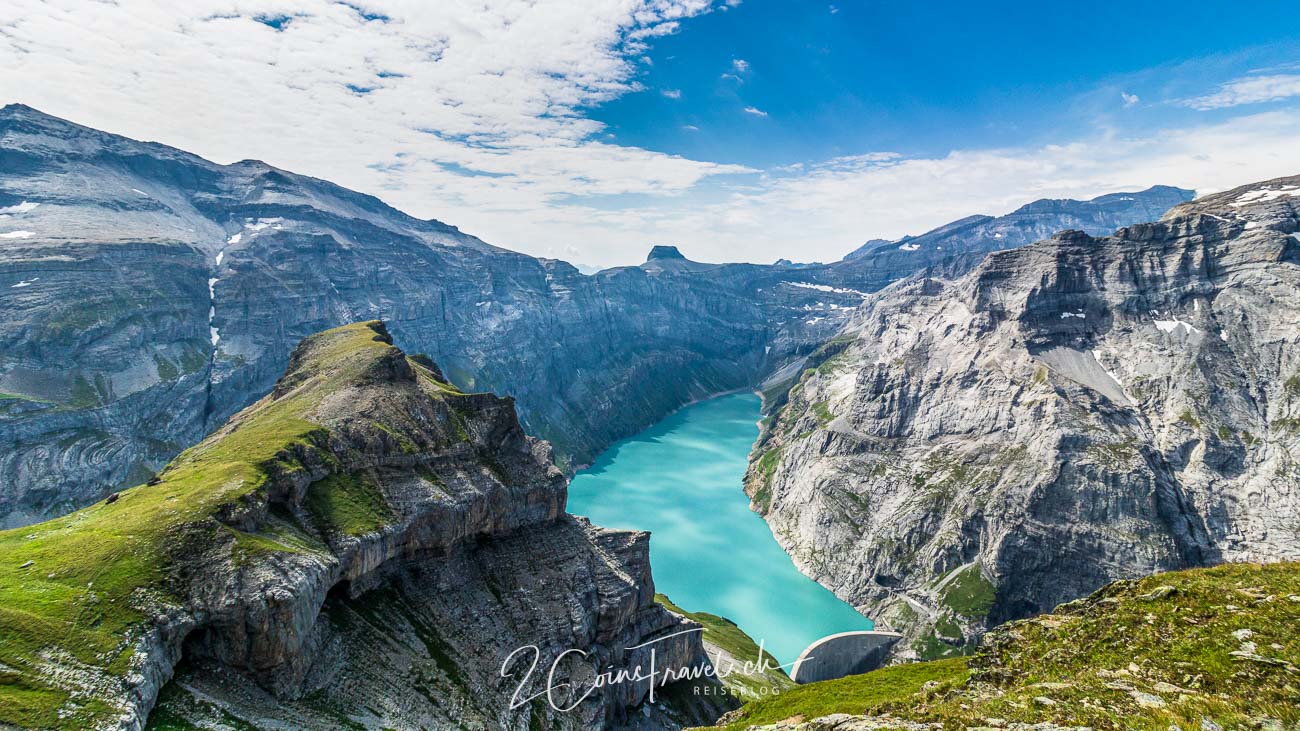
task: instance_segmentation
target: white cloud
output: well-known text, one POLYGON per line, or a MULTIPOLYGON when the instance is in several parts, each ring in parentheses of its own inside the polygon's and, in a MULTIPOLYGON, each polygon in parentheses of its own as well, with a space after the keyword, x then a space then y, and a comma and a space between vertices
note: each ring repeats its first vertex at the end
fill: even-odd
MULTIPOLYGON (((963 151, 917 160, 883 152, 758 171, 609 143, 584 110, 637 88, 635 75, 650 40, 719 5, 708 0, 395 0, 384 5, 385 19, 368 19, 350 6, 315 0, 134 0, 117 4, 64 0, 8 0, 0 29, 0 101, 18 101, 94 127, 175 145, 224 163, 251 157, 372 193, 417 216, 439 218, 502 246, 540 255, 563 255, 588 264, 607 265, 640 260, 652 241, 673 241, 701 260, 835 259, 868 238, 915 233, 972 213, 1002 213, 1037 197, 1081 197, 1163 183, 1208 190, 1300 171, 1300 110, 1286 109, 1199 127, 1153 130, 1132 138, 1103 134, 1043 147, 963 151), (293 18, 278 30, 254 19, 260 15, 293 18)), ((1233 99, 1277 97, 1284 85, 1274 83, 1269 93, 1236 86, 1233 99)), ((728 70, 748 71, 742 58, 728 70)))
POLYGON ((1140 97, 1137 95, 1125 92, 1121 92, 1121 97, 1125 107, 1130 107, 1140 103, 1140 97))
POLYGON ((567 196, 635 194, 679 195, 711 175, 744 172, 741 168, 600 142, 602 128, 582 111, 636 88, 635 71, 650 39, 678 30, 681 21, 711 10, 711 0, 438 0, 404 0, 384 3, 382 15, 325 0, 136 0, 130 3, 86 3, 79 0, 8 0, 0 33, 0 100, 15 101, 94 127, 174 145, 224 163, 252 157, 378 195, 417 216, 444 219, 508 247, 526 248, 529 239, 497 223, 509 215, 526 219, 567 196))
POLYGON ((1185 101, 1184 105, 1200 110, 1210 110, 1264 102, 1276 101, 1300 96, 1300 74, 1273 74, 1240 78, 1222 85, 1215 93, 1185 101))
POLYGON ((748 114, 761 117, 767 117, 768 113, 757 108, 753 106, 745 107, 743 111, 748 114))
POLYGON ((661 91, 662 95, 668 98, 673 99, 680 99, 682 95, 681 91, 677 89, 665 89, 661 91))
POLYGON ((869 238, 896 238, 928 229, 974 213, 1003 214, 1037 198, 1089 198, 1100 194, 1166 184, 1202 190, 1221 189, 1300 172, 1300 109, 1260 114, 1206 126, 1153 130, 1135 138, 1102 134, 1064 144, 1005 149, 956 151, 937 158, 905 158, 889 152, 839 158, 802 167, 791 166, 723 188, 722 200, 685 196, 660 205, 613 211, 574 206, 549 212, 553 233, 571 240, 596 239, 608 243, 603 253, 587 257, 604 265, 640 261, 652 240, 672 240, 689 257, 705 261, 836 260, 869 238))
POLYGON ((699 131, 699 127, 695 125, 687 124, 681 126, 681 129, 692 132, 699 131))
POLYGON ((749 70, 750 66, 749 62, 743 59, 736 58, 732 62, 732 67, 735 72, 739 73, 743 73, 749 70))

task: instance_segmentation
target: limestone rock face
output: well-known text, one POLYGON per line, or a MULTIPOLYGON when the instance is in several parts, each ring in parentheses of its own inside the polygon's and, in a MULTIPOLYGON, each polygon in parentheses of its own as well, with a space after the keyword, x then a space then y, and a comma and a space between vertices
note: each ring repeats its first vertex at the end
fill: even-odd
MULTIPOLYGON (((824 265, 711 264, 691 261, 673 246, 655 247, 646 263, 586 275, 562 260, 539 259, 500 249, 438 221, 414 219, 372 197, 253 161, 220 166, 179 150, 99 132, 15 104, 0 110, 0 310, 0 527, 22 525, 91 503, 115 489, 137 484, 271 389, 299 340, 325 328, 372 318, 383 318, 405 351, 430 355, 458 387, 513 395, 526 430, 550 441, 566 470, 588 462, 605 447, 650 425, 688 401, 755 384, 770 372, 801 358, 838 331, 867 293, 945 255, 938 247, 824 265)), ((1079 214, 1069 207, 1034 218, 1038 231, 1073 225, 1079 214)), ((1159 191, 1132 195, 1153 209, 1168 205, 1178 196, 1159 191)), ((1131 207, 1111 218, 1115 225, 1150 219, 1131 207)), ((943 251, 963 249, 949 240, 943 251)))
POLYGON ((908 634, 904 655, 935 657, 956 653, 989 625, 1050 609, 1115 579, 1226 561, 1300 558, 1300 471, 1300 180, 1299 176, 1252 185, 1179 205, 1158 222, 1131 226, 1103 238, 1070 231, 1020 249, 994 253, 964 276, 938 268, 883 289, 863 304, 847 328, 818 352, 790 391, 768 395, 775 416, 761 437, 746 481, 754 502, 801 569, 885 624, 908 634))

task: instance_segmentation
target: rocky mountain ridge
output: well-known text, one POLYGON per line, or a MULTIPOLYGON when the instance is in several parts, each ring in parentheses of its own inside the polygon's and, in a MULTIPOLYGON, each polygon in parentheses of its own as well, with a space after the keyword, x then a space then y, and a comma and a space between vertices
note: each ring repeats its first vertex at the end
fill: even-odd
POLYGON ((407 727, 605 729, 652 724, 672 729, 699 709, 647 704, 648 681, 602 686, 568 713, 542 700, 513 704, 516 685, 525 699, 546 688, 546 674, 529 674, 530 654, 510 656, 513 649, 535 647, 537 666, 548 670, 570 648, 584 653, 560 663, 552 684, 565 683, 556 705, 568 705, 608 667, 648 666, 652 646, 659 668, 689 666, 705 660, 696 626, 655 604, 646 533, 603 530, 564 513, 567 481, 551 461, 549 445, 525 435, 509 398, 459 392, 427 358, 403 355, 379 321, 328 330, 301 343, 272 392, 175 460, 153 480, 62 518, 0 534, 0 723, 17 727, 142 728, 165 683, 181 669, 159 712, 168 718, 316 728, 407 727))
POLYGON ((1226 561, 1300 559, 1300 471, 1300 180, 1299 176, 1255 184, 1178 205, 1157 223, 1133 225, 1102 238, 1071 231, 1026 247, 990 254, 969 274, 953 276, 939 268, 885 288, 865 301, 844 331, 815 354, 792 387, 768 392, 768 419, 747 475, 747 490, 799 567, 874 618, 909 633, 905 656, 929 658, 959 654, 988 626, 1048 610, 1113 580, 1226 561))
POLYGON ((1193 191, 1159 184, 1140 192, 1106 194, 1089 200, 1043 199, 1029 203, 1004 216, 974 215, 954 221, 917 236, 906 236, 895 241, 875 239, 847 255, 837 266, 873 291, 899 278, 893 271, 915 272, 957 257, 968 267, 974 266, 986 253, 1019 247, 1047 238, 1061 230, 1079 230, 1094 236, 1106 235, 1123 226, 1156 220, 1169 209, 1192 198, 1193 191))
MULTIPOLYGON (((299 339, 342 323, 381 317, 404 348, 430 354, 459 387, 512 394, 527 431, 550 440, 567 469, 585 463, 609 444, 642 429, 688 401, 753 384, 798 360, 835 334, 867 293, 928 263, 938 248, 822 265, 704 264, 666 246, 644 264, 585 275, 563 261, 537 259, 493 247, 442 222, 413 219, 374 198, 251 160, 222 166, 160 144, 136 142, 13 105, 0 111, 0 475, 0 527, 22 525, 88 504, 118 487, 139 483, 271 388, 299 339)), ((1151 207, 1168 205, 1170 193, 1133 194, 1151 207)), ((1035 219, 1046 228, 1079 214, 1035 219)))

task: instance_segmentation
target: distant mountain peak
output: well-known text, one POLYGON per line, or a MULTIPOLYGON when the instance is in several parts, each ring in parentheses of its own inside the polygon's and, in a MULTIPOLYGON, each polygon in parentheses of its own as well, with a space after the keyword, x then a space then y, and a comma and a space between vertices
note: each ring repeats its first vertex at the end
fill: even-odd
POLYGON ((844 257, 845 261, 862 260, 899 250, 913 254, 918 260, 961 253, 977 253, 1017 247, 1052 236, 1058 230, 1077 229, 1093 235, 1105 235, 1136 221, 1155 221, 1169 209, 1194 197, 1195 191, 1158 184, 1142 191, 1109 193, 1087 200, 1045 198, 1030 202, 1003 216, 973 215, 962 218, 921 234, 893 241, 873 239, 844 257))
POLYGON ((657 245, 652 247, 647 257, 647 262, 656 260, 671 259, 685 260, 686 258, 676 246, 661 245, 657 245))

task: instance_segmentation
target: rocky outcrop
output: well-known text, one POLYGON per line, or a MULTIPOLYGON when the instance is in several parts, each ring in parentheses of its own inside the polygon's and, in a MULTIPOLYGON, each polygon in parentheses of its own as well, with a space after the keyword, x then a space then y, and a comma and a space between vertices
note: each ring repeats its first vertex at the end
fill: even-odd
MULTIPOLYGON (((938 246, 823 265, 718 265, 689 261, 673 246, 656 246, 645 264, 586 275, 564 262, 529 257, 488 245, 442 222, 417 220, 364 195, 254 161, 221 166, 168 147, 98 132, 16 105, 0 110, 0 400, 0 527, 24 524, 91 503, 112 490, 140 482, 273 387, 297 341, 325 327, 382 317, 404 349, 429 354, 461 388, 512 394, 528 431, 551 441, 564 468, 585 464, 609 444, 649 426, 685 402, 751 385, 835 335, 865 294, 932 261, 938 246)), ((1075 221, 1077 212, 1035 217, 1035 231, 1075 221)), ((1158 191, 1133 195, 1157 208, 1177 197, 1158 191)))
POLYGON ((459 392, 423 360, 406 358, 378 321, 331 330, 304 340, 273 391, 170 464, 155 480, 60 519, 0 534, 0 580, 8 606, 0 615, 1 723, 21 727, 140 728, 179 663, 183 674, 158 712, 170 718, 232 718, 310 728, 417 727, 605 729, 653 716, 666 729, 700 711, 688 693, 675 707, 651 698, 650 680, 598 684, 599 673, 641 667, 684 668, 706 662, 697 628, 655 604, 646 534, 600 529, 564 513, 567 481, 551 461, 549 445, 524 435, 510 399, 459 392), (526 701, 549 685, 557 689, 553 700, 526 701))
POLYGON ((905 656, 939 657, 960 652, 987 626, 1044 611, 1116 579, 1225 561, 1296 559, 1300 554, 1295 525, 1300 513, 1300 299, 1300 178, 1286 178, 1210 196, 1175 207, 1160 222, 1130 226, 1104 238, 1071 231, 1023 248, 991 254, 970 274, 950 278, 941 269, 900 282, 869 298, 842 334, 818 351, 791 389, 768 395, 773 416, 759 441, 747 480, 752 499, 801 569, 883 623, 908 633, 905 656))

